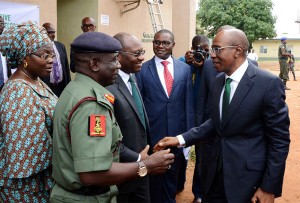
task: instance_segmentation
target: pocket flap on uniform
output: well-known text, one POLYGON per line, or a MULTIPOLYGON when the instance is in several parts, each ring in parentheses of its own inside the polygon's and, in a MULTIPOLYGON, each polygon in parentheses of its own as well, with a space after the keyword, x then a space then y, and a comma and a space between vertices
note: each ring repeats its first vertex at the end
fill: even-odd
POLYGON ((265 170, 266 164, 266 159, 248 159, 247 162, 247 168, 250 170, 265 170))

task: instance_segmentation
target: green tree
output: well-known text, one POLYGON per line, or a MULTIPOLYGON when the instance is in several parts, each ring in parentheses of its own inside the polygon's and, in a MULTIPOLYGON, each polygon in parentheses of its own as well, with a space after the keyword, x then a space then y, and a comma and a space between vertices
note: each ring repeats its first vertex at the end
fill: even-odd
POLYGON ((252 46, 252 42, 261 38, 264 39, 268 38, 272 38, 276 36, 275 27, 276 17, 272 15, 272 11, 273 5, 272 0, 201 0, 199 5, 199 9, 197 13, 197 32, 202 33, 208 33, 209 38, 215 35, 218 28, 224 25, 231 25, 239 29, 243 30, 246 34, 248 38, 251 48, 252 46), (209 33, 208 30, 213 27, 213 28, 209 33))

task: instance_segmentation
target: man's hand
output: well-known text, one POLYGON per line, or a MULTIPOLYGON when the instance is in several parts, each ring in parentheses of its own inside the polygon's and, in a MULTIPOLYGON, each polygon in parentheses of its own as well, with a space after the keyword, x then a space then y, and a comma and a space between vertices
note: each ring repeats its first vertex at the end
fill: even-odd
POLYGON ((170 149, 166 149, 168 150, 163 150, 156 152, 148 157, 148 158, 144 160, 144 163, 146 166, 149 174, 160 174, 166 172, 169 168, 170 170, 171 165, 174 161, 175 155, 171 153, 170 154, 170 149))
POLYGON ((194 60, 194 57, 193 50, 188 50, 185 54, 185 59, 187 64, 192 64, 194 60))
POLYGON ((148 156, 149 146, 148 144, 140 153, 141 156, 141 160, 139 161, 142 161, 146 159, 149 155, 148 156))
POLYGON ((204 60, 199 62, 196 62, 194 59, 193 61, 193 65, 198 68, 201 68, 203 66, 204 62, 204 60))
POLYGON ((159 151, 168 147, 174 146, 178 146, 179 145, 179 141, 177 137, 165 137, 156 144, 153 149, 154 152, 159 151))
POLYGON ((273 194, 262 191, 260 187, 255 193, 252 198, 251 201, 251 203, 274 203, 275 201, 275 195, 273 194))

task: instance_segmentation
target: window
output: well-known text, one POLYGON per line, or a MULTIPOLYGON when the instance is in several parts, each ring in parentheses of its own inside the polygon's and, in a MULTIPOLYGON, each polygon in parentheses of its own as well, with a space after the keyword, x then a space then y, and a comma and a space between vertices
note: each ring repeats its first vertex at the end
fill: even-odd
POLYGON ((267 53, 267 46, 260 46, 260 53, 267 53))

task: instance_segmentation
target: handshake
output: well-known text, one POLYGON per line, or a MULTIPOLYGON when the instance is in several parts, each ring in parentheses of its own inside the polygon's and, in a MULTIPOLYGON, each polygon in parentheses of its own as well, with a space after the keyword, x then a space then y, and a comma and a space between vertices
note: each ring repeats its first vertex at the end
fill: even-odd
POLYGON ((149 145, 146 146, 145 149, 140 152, 141 158, 147 169, 147 173, 152 174, 160 174, 165 172, 172 167, 171 166, 171 165, 174 161, 175 155, 172 153, 170 153, 170 149, 164 149, 171 146, 178 146, 179 142, 177 137, 165 137, 156 144, 153 149, 154 153, 149 156, 148 153, 149 149, 149 145))

